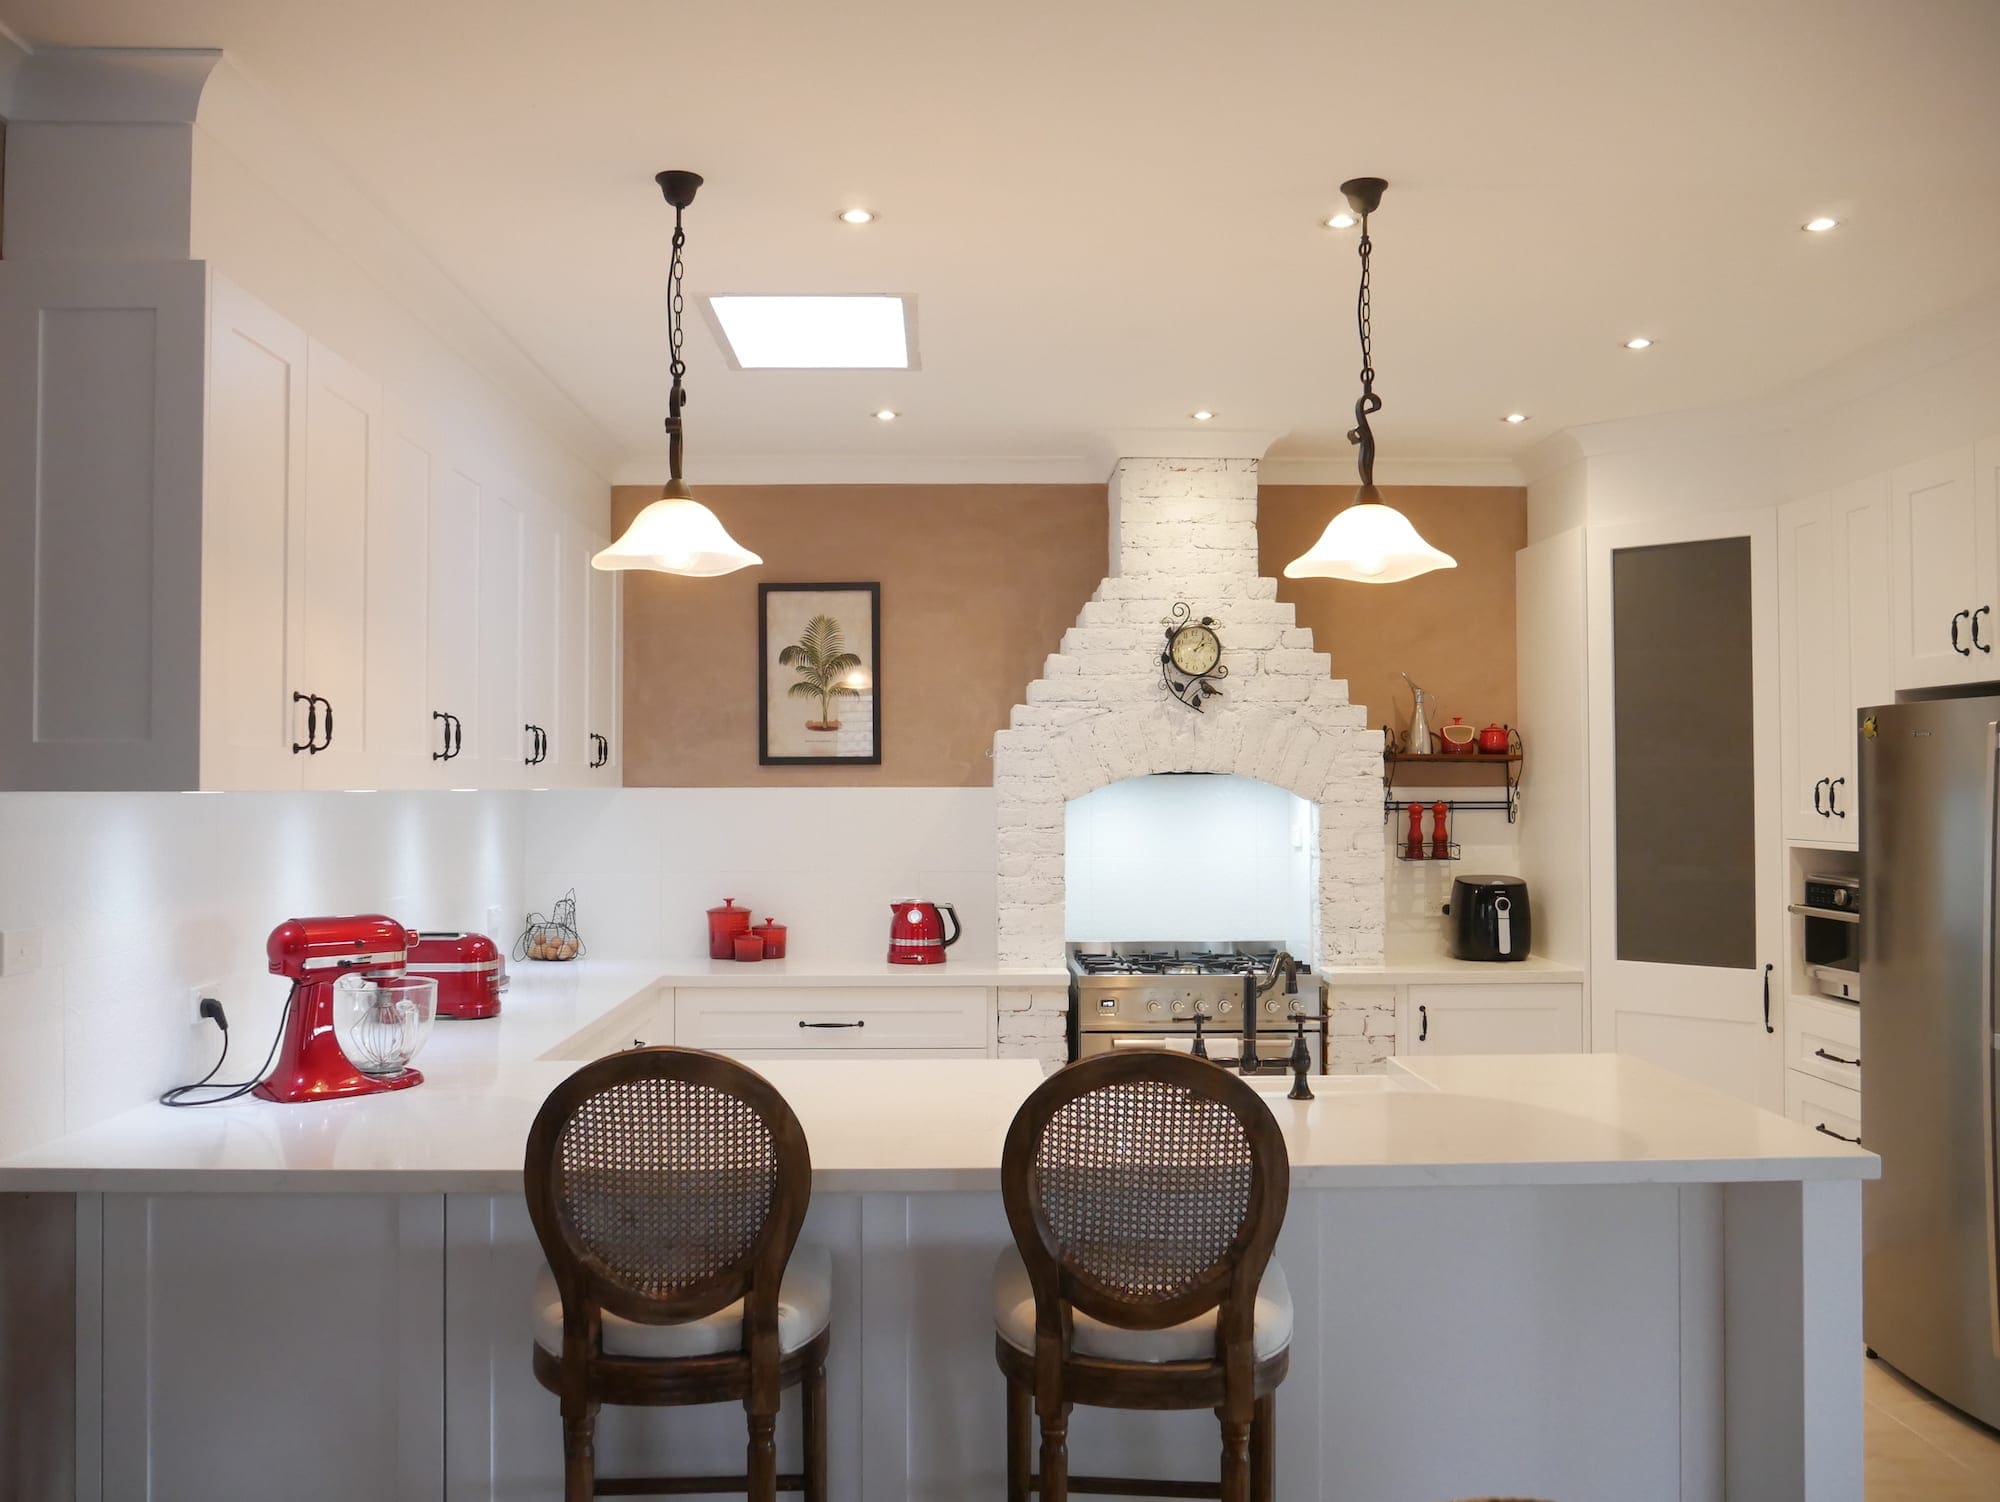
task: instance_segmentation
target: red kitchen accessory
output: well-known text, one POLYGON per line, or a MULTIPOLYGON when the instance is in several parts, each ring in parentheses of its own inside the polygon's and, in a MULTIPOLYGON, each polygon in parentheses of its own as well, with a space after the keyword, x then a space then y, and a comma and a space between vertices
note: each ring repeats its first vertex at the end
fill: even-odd
POLYGON ((438 983, 436 1011, 439 1017, 464 1020, 481 1019, 497 1015, 501 1008, 501 993, 509 984, 503 959, 495 942, 484 934, 450 931, 421 931, 407 959, 407 972, 412 975, 433 977, 438 983))
POLYGON ((1496 723, 1491 723, 1479 733, 1479 750, 1482 754, 1497 755, 1507 755, 1511 749, 1509 728, 1496 723))
POLYGON ((710 958, 716 960, 733 960, 735 956, 734 939, 748 931, 752 915, 747 908, 736 908, 733 898, 726 897, 723 906, 707 909, 710 958))
POLYGON ((749 933, 745 933, 736 936, 733 941, 733 959, 739 962, 760 962, 766 957, 763 937, 749 933))
POLYGON ((1439 733, 1443 743, 1443 751, 1447 754, 1463 754, 1473 752, 1479 733, 1474 728, 1463 724, 1461 717, 1454 717, 1450 724, 1441 728, 1439 733))
POLYGON ((1421 804, 1412 803, 1408 806, 1409 824, 1404 853, 1406 859, 1422 859, 1424 852, 1422 826, 1423 808, 1421 804))
POLYGON ((933 965, 946 963, 945 949, 958 941, 962 932, 953 905, 910 899, 892 903, 892 921, 888 961, 897 964, 933 965), (950 915, 951 936, 945 936, 944 915, 950 915))
POLYGON ((750 932, 763 940, 765 959, 781 959, 785 957, 788 930, 786 926, 777 923, 775 918, 767 916, 765 922, 752 928, 750 932))
POLYGON ((1452 856, 1448 828, 1449 803, 1439 801, 1432 804, 1432 832, 1431 859, 1449 860, 1452 856))
POLYGON ((397 977, 404 974, 409 949, 420 936, 384 914, 290 919, 273 930, 267 941, 268 970, 292 981, 275 1064, 253 1093, 263 1099, 287 1103, 326 1100, 407 1088, 422 1082, 421 1074, 410 1068, 385 1078, 366 1075, 353 1064, 335 1036, 334 985, 342 976, 397 977))

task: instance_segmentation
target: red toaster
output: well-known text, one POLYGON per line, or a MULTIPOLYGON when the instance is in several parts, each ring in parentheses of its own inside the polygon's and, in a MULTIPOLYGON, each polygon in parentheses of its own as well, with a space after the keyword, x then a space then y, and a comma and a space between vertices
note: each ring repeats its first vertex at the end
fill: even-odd
POLYGON ((435 978, 437 985, 437 1016, 463 1020, 491 1017, 500 1012, 501 992, 509 984, 502 957, 494 940, 475 932, 419 932, 416 943, 407 951, 406 974, 435 978))

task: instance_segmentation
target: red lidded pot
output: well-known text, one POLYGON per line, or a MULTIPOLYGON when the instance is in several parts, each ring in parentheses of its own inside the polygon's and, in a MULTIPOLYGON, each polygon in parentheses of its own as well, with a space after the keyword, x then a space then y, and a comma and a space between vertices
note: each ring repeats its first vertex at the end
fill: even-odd
POLYGON ((786 952, 787 926, 776 923, 774 918, 767 916, 765 922, 752 928, 750 932, 762 940, 764 959, 783 959, 786 952))
POLYGON ((745 933, 735 937, 733 941, 733 958, 740 962, 752 962, 761 961, 764 957, 764 942, 762 938, 753 934, 745 933))
POLYGON ((707 909, 710 959, 727 960, 739 958, 735 948, 735 940, 749 931, 751 915, 748 909, 735 907, 733 898, 725 898, 724 906, 707 909))

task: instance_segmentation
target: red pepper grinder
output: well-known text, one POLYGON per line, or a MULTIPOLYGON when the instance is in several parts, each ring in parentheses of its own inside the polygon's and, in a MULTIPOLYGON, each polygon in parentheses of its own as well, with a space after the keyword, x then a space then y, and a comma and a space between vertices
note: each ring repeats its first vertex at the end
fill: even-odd
POLYGON ((1412 803, 1408 806, 1409 824, 1404 853, 1406 859, 1417 860, 1424 858, 1424 852, 1422 828, 1423 808, 1421 804, 1412 803))
POLYGON ((1439 800, 1431 806, 1433 820, 1432 833, 1431 858, 1442 860, 1451 859, 1448 825, 1449 804, 1439 800))

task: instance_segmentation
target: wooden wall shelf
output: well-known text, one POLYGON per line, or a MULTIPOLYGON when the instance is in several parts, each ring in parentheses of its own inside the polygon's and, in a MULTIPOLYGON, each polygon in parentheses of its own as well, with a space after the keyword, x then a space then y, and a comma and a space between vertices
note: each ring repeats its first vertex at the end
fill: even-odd
POLYGON ((1424 752, 1384 751, 1385 823, 1398 812, 1407 810, 1415 800, 1424 803, 1443 802, 1454 815, 1462 811, 1502 811, 1511 825, 1518 820, 1519 790, 1525 746, 1519 731, 1509 728, 1510 750, 1506 753, 1464 752, 1424 752), (1396 799, 1394 793, 1398 768, 1413 765, 1499 767, 1504 785, 1504 796, 1488 799, 1460 799, 1418 800, 1396 799))

